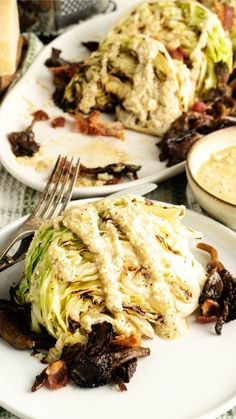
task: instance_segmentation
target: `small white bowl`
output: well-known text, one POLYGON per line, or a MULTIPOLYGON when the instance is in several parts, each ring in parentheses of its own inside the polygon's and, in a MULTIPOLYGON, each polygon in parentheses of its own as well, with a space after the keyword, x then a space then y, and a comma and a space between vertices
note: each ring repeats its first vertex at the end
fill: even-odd
POLYGON ((234 127, 227 128, 211 133, 193 144, 188 153, 186 164, 186 172, 189 184, 196 199, 202 208, 216 219, 222 222, 231 228, 236 230, 236 205, 228 202, 217 197, 203 188, 196 180, 196 175, 200 167, 205 161, 209 159, 212 154, 228 147, 236 146, 236 126, 234 127))

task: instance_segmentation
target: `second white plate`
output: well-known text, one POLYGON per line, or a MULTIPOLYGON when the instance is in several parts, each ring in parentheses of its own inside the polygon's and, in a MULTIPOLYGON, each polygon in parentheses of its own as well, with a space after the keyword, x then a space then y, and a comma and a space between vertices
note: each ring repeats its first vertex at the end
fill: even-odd
MULTIPOLYGON (((26 185, 38 190, 43 190, 50 169, 39 172, 32 166, 23 165, 19 163, 12 152, 7 136, 11 132, 25 129, 32 120, 31 114, 38 109, 43 109, 52 117, 63 115, 62 111, 53 104, 52 95, 54 89, 51 74, 44 64, 45 60, 50 56, 52 47, 61 49, 63 57, 70 60, 77 61, 84 59, 88 53, 81 43, 83 41, 96 40, 100 41, 124 12, 124 7, 122 10, 111 14, 97 16, 77 26, 61 35, 45 47, 37 57, 27 72, 7 96, 0 109, 0 159, 4 167, 16 178, 26 185)), ((93 137, 71 132, 69 124, 64 128, 53 129, 47 121, 36 124, 34 129, 36 140, 42 147, 42 154, 39 159, 43 162, 49 159, 53 162, 59 153, 63 155, 81 157, 81 161, 86 165, 94 167, 122 161, 143 166, 138 175, 140 179, 114 185, 75 188, 74 197, 81 196, 83 197, 105 195, 136 184, 153 181, 162 181, 175 175, 184 170, 184 162, 171 167, 166 167, 166 162, 159 162, 159 155, 160 151, 156 145, 159 139, 153 136, 125 130, 126 141, 122 141, 109 137, 93 137)), ((128 4, 126 8, 132 5, 128 4)))

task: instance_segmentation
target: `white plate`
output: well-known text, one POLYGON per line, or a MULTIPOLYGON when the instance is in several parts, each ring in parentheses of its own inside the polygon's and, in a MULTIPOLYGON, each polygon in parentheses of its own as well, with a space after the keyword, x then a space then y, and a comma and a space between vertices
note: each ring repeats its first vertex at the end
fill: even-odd
MULTIPOLYGON (((44 109, 51 117, 63 115, 62 111, 54 105, 51 98, 54 90, 51 74, 44 64, 45 60, 50 56, 52 46, 62 50, 62 56, 71 60, 82 60, 88 53, 85 48, 81 46, 81 41, 96 40, 101 40, 124 11, 124 6, 121 11, 105 15, 97 16, 77 26, 61 35, 45 47, 37 57, 26 73, 4 100, 0 112, 0 159, 4 167, 16 178, 26 185, 38 190, 43 190, 49 171, 39 172, 32 167, 27 167, 19 163, 12 152, 7 137, 8 133, 21 130, 27 127, 32 119, 31 115, 35 110, 44 109)), ((82 163, 93 167, 121 161, 142 165, 138 180, 116 185, 76 188, 73 197, 102 195, 114 192, 134 184, 139 184, 150 181, 162 181, 175 175, 184 170, 184 162, 168 168, 166 166, 166 162, 160 162, 158 157, 160 151, 155 144, 160 140, 156 137, 126 130, 125 134, 126 138, 125 142, 109 137, 91 137, 72 132, 68 127, 55 129, 51 128, 49 121, 36 123, 34 130, 36 137, 36 141, 40 143, 44 149, 41 160, 51 159, 55 160, 58 154, 81 156, 82 163)), ((126 8, 131 6, 135 1, 127 2, 126 8)))
MULTIPOLYGON (((10 347, 0 339, 0 369, 1 373, 0 388, 0 404, 4 407, 23 418, 45 419, 79 419, 83 418, 94 419, 126 419, 131 418, 142 419, 146 418, 171 419, 212 419, 236 405, 236 376, 235 357, 236 335, 236 321, 224 325, 222 335, 218 336, 214 333, 212 324, 200 325, 194 322, 194 316, 190 320, 189 332, 183 337, 173 341, 166 341, 157 337, 152 341, 143 341, 144 345, 151 347, 151 356, 138 362, 137 370, 128 387, 128 391, 123 393, 118 392, 107 386, 89 390, 84 390, 70 385, 58 391, 51 391, 47 389, 42 389, 35 393, 29 391, 35 376, 42 370, 43 366, 26 352, 18 351, 10 347)), ((205 241, 213 245, 218 249, 221 260, 232 273, 236 274, 235 258, 236 234, 220 224, 204 216, 188 211, 184 222, 189 226, 203 232, 205 241)), ((22 271, 22 265, 18 265, 0 274, 0 297, 5 298, 8 294, 8 287, 20 279, 22 271)), ((0 246, 7 237, 22 221, 18 220, 0 231, 0 246)), ((196 241, 191 241, 192 250, 199 261, 206 264, 208 257, 199 250, 196 250, 196 241)))

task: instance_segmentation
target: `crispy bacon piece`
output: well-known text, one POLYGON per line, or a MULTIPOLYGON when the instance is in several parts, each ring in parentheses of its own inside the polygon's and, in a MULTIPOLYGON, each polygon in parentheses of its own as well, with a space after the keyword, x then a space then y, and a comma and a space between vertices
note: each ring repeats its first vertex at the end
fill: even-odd
POLYGON ((60 116, 59 117, 55 117, 51 122, 51 126, 54 128, 63 127, 65 126, 65 121, 66 121, 64 117, 60 116))
POLYGON ((96 111, 92 111, 88 117, 84 117, 81 113, 77 113, 74 115, 75 121, 74 119, 73 131, 82 133, 83 134, 96 135, 110 136, 115 137, 121 140, 124 140, 124 128, 122 122, 108 122, 99 120, 100 112, 96 111))
POLYGON ((196 102, 192 105, 191 110, 194 112, 204 113, 206 111, 207 107, 207 105, 202 101, 198 101, 196 102))
POLYGON ((217 320, 217 316, 205 316, 201 315, 203 316, 196 316, 196 322, 205 324, 213 322, 216 322, 217 320))
POLYGON ((225 30, 231 30, 233 26, 234 22, 234 17, 235 11, 233 7, 224 3, 223 5, 224 11, 222 24, 225 30))
POLYGON ((68 374, 67 367, 64 361, 62 359, 51 364, 46 368, 37 376, 33 385, 31 389, 32 392, 34 392, 41 388, 44 384, 48 388, 57 390, 67 385, 68 381, 68 374))
POLYGON ((168 51, 170 55, 172 58, 177 60, 184 61, 184 53, 181 47, 177 47, 176 49, 172 50, 170 50, 168 51))
POLYGON ((105 185, 112 185, 119 184, 121 182, 120 178, 114 178, 107 180, 105 183, 105 185))
POLYGON ((74 132, 78 132, 87 135, 89 132, 89 125, 87 120, 81 115, 83 114, 77 113, 75 117, 74 122, 72 129, 74 132))
POLYGON ((118 122, 110 122, 112 123, 104 122, 94 122, 90 123, 90 134, 95 135, 109 136, 117 138, 123 141, 125 140, 124 132, 124 128, 122 123, 117 121, 118 122))
POLYGON ((203 316, 215 316, 215 317, 219 315, 221 311, 221 309, 219 303, 213 300, 207 299, 202 303, 201 307, 201 311, 203 316))
POLYGON ((33 120, 34 122, 39 121, 45 121, 49 119, 49 118, 48 114, 44 111, 40 109, 40 110, 35 111, 32 115, 33 115, 33 120))
POLYGON ((213 0, 213 3, 216 10, 216 12, 218 16, 221 21, 222 25, 225 30, 231 30, 233 26, 234 18, 234 8, 231 6, 225 3, 221 4, 218 0, 213 0))
POLYGON ((111 343, 109 344, 116 345, 123 347, 130 347, 141 346, 141 341, 140 337, 135 334, 132 334, 128 337, 121 336, 117 336, 109 342, 111 343))

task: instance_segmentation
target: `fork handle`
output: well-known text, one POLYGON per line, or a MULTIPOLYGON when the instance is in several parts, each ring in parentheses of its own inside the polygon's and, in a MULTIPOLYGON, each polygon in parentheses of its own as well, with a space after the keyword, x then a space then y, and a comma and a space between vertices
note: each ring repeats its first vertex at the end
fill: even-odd
POLYGON ((9 238, 5 243, 0 249, 0 260, 2 260, 7 254, 10 249, 17 241, 21 240, 26 237, 35 232, 35 229, 19 229, 9 237, 9 238))

